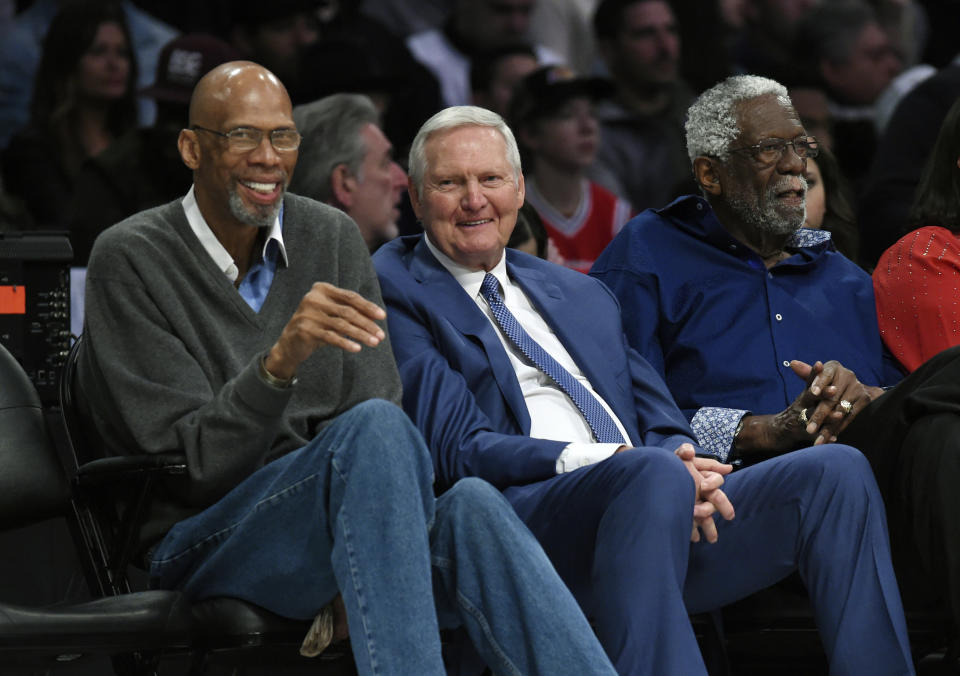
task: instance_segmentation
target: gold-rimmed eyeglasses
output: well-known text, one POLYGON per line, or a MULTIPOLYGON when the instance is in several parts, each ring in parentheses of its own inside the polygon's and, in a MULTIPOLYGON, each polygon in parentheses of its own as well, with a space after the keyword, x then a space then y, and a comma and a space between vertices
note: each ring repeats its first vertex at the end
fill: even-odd
POLYGON ((730 149, 730 152, 747 152, 758 164, 769 165, 777 163, 782 158, 787 147, 791 146, 796 154, 802 159, 815 158, 819 153, 819 147, 817 139, 811 136, 803 136, 790 140, 775 138, 766 139, 756 144, 730 149))
POLYGON ((301 135, 294 129, 275 129, 268 132, 257 128, 247 127, 238 127, 226 132, 222 132, 197 125, 191 125, 192 130, 202 131, 216 135, 226 139, 229 149, 234 152, 243 153, 252 151, 260 146, 265 134, 269 135, 270 143, 277 152, 290 152, 298 149, 302 139, 301 135))

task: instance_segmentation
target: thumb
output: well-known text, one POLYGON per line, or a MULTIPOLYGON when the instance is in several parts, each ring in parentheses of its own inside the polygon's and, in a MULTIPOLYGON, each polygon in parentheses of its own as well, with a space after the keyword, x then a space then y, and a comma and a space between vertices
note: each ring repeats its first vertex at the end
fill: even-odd
POLYGON ((695 451, 692 445, 688 443, 684 443, 675 450, 675 454, 683 460, 687 461, 691 461, 695 456, 695 451))
POLYGON ((813 369, 811 365, 799 360, 792 360, 790 363, 790 367, 797 376, 806 381, 809 377, 813 369))

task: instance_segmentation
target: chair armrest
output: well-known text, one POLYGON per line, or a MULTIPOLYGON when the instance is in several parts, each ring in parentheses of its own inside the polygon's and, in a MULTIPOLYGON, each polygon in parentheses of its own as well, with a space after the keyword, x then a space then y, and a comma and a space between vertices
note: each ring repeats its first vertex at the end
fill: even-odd
POLYGON ((163 453, 146 455, 116 456, 97 459, 83 464, 77 469, 76 480, 82 486, 102 486, 124 481, 135 481, 150 478, 160 478, 187 474, 187 464, 185 455, 178 453, 163 453))

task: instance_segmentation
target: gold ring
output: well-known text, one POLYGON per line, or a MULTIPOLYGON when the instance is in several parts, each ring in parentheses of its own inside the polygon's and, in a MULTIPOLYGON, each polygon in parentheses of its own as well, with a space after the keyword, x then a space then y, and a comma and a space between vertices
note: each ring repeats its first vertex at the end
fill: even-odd
POLYGON ((801 423, 806 426, 808 422, 807 410, 804 407, 799 413, 798 417, 801 423))
POLYGON ((844 414, 849 414, 852 410, 853 406, 851 402, 847 400, 840 400, 839 405, 844 414))

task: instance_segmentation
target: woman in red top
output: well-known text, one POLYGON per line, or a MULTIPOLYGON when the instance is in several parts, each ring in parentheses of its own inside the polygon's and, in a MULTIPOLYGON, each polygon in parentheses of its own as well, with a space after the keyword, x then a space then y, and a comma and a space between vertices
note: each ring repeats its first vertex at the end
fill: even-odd
POLYGON ((910 225, 917 228, 904 236, 883 254, 874 270, 873 277, 879 325, 884 342, 893 354, 908 371, 912 371, 936 353, 960 343, 960 99, 951 108, 943 123, 935 146, 922 175, 910 219, 910 225))

